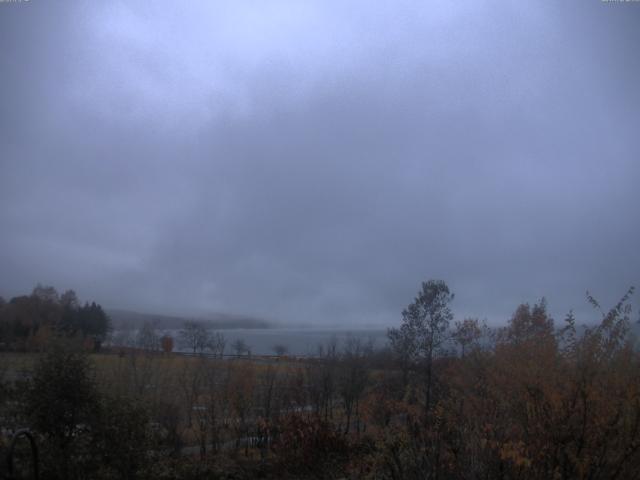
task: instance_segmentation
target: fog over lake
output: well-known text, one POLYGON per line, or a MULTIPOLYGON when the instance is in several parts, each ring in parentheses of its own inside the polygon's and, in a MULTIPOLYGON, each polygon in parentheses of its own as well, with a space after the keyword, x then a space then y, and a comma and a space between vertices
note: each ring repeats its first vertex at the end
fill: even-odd
MULTIPOLYGON (((267 329, 227 329, 218 331, 224 335, 226 342, 225 354, 234 354, 232 343, 238 340, 244 340, 253 355, 274 355, 274 345, 281 345, 287 348, 288 354, 293 355, 316 355, 321 344, 324 348, 335 339, 339 350, 343 347, 346 341, 351 337, 357 338, 364 342, 373 341, 373 348, 381 348, 387 345, 386 329, 354 329, 350 330, 342 329, 286 328, 271 328, 267 329)), ((180 330, 171 329, 158 331, 160 335, 169 334, 175 339, 175 346, 174 351, 183 352, 190 351, 180 345, 180 330)), ((122 339, 121 332, 114 332, 113 339, 122 339)), ((127 339, 135 338, 136 332, 132 331, 127 339)))

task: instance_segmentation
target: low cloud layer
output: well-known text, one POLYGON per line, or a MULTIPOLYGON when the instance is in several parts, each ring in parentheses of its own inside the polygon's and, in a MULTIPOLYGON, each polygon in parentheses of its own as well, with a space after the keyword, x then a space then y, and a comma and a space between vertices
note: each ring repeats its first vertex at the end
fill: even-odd
POLYGON ((555 315, 585 310, 584 291, 589 288, 607 306, 640 280, 640 224, 636 207, 640 202, 640 54, 640 5, 594 2, 394 2, 385 7, 366 2, 231 2, 224 4, 209 2, 67 2, 63 5, 36 1, 0 4, 0 294, 6 297, 30 290, 37 281, 77 290, 80 296, 113 307, 172 313, 224 312, 253 315, 291 323, 335 325, 394 324, 424 279, 443 278, 457 294, 454 307, 457 316, 474 315, 498 323, 506 320, 517 304, 546 296, 555 315))

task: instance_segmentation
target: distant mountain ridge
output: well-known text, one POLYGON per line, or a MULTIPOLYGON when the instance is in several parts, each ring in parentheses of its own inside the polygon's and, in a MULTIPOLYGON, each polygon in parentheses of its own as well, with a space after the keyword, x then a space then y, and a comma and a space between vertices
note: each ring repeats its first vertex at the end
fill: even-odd
POLYGON ((158 329, 181 329, 186 321, 199 321, 209 326, 214 329, 261 329, 272 328, 273 324, 263 319, 248 316, 216 313, 206 317, 184 316, 175 316, 159 314, 143 313, 133 311, 118 309, 104 309, 112 321, 113 328, 117 330, 131 330, 140 328, 146 322, 150 322, 158 329))

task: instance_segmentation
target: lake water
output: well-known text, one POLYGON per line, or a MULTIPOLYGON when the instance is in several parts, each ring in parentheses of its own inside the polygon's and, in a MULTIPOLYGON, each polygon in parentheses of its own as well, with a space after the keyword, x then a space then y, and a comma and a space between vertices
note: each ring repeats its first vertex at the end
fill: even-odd
MULTIPOLYGON (((275 328, 273 329, 226 329, 218 331, 224 335, 226 342, 225 354, 233 353, 232 344, 239 339, 243 340, 248 346, 254 355, 265 355, 274 354, 274 345, 283 345, 288 349, 288 353, 292 355, 313 355, 317 353, 319 344, 327 345, 334 336, 337 341, 339 350, 343 347, 346 341, 350 336, 362 339, 364 341, 372 340, 375 348, 382 348, 387 344, 386 329, 355 329, 351 330, 311 329, 283 329, 275 328)), ((179 344, 179 330, 168 330, 160 333, 171 335, 176 341, 176 351, 183 351, 179 344)))

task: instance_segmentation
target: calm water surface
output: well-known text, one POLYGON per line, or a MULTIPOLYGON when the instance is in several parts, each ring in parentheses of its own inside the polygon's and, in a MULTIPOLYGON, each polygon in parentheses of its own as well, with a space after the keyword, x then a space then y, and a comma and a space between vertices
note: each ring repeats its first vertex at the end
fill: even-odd
MULTIPOLYGON (((365 341, 372 340, 375 348, 381 348, 387 344, 386 329, 355 329, 351 330, 311 329, 287 329, 276 328, 274 329, 230 329, 218 330, 224 335, 226 342, 225 354, 232 354, 232 344, 239 339, 244 341, 255 355, 263 355, 274 354, 274 345, 283 345, 288 349, 288 353, 292 355, 313 355, 317 353, 319 345, 327 345, 334 337, 337 341, 338 349, 342 348, 349 337, 356 337, 365 341)), ((162 332, 173 336, 176 340, 176 351, 184 351, 179 344, 179 330, 167 330, 162 332)))

